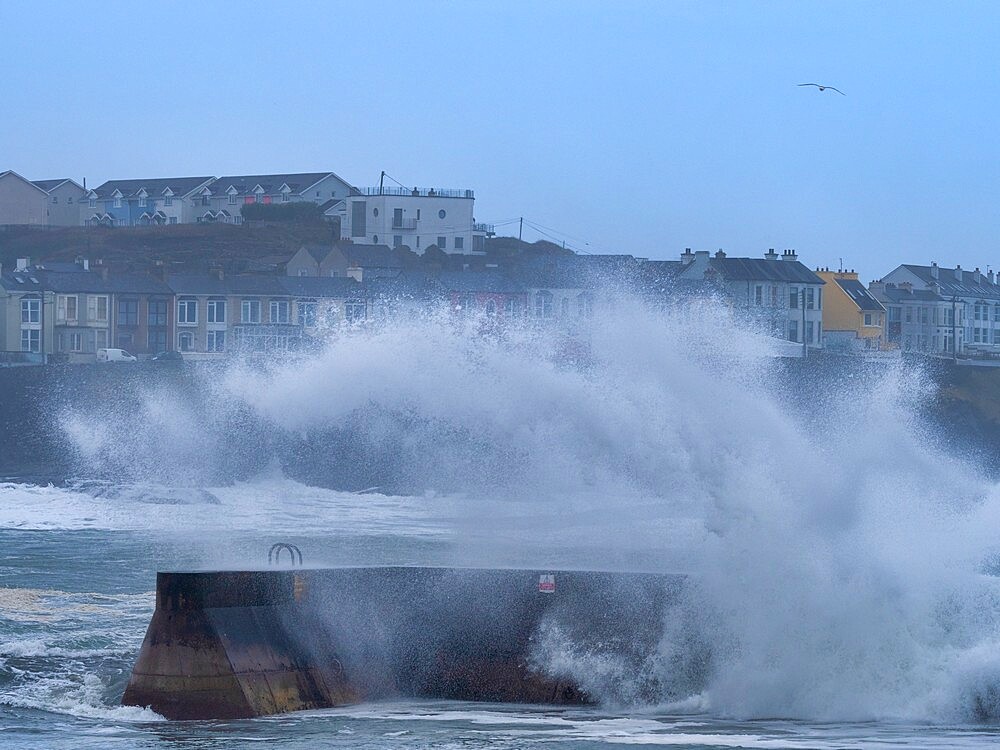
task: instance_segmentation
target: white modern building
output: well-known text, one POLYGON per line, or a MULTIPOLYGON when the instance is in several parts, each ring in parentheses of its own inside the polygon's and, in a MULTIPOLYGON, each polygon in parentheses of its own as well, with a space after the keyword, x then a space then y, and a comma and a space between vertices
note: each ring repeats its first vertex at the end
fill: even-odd
POLYGON ((341 226, 341 237, 346 240, 376 245, 385 244, 393 247, 406 246, 421 255, 431 244, 450 254, 485 253, 485 238, 493 234, 493 226, 476 223, 474 217, 474 192, 470 190, 426 188, 373 187, 359 190, 357 195, 349 197, 341 226))

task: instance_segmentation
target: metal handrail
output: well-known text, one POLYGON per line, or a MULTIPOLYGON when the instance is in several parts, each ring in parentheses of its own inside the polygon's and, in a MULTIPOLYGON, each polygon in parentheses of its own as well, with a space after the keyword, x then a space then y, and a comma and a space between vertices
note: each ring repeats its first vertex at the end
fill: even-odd
POLYGON ((280 542, 273 544, 268 553, 268 565, 276 565, 280 564, 281 553, 287 550, 290 558, 290 564, 294 567, 296 564, 296 554, 298 557, 298 565, 300 568, 303 564, 303 557, 301 551, 296 545, 287 543, 280 542))

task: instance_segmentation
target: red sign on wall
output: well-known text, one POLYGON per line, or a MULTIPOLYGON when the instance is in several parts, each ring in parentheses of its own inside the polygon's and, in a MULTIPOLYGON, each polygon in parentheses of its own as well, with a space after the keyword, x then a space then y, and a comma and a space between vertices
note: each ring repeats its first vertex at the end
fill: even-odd
POLYGON ((552 574, 542 574, 539 578, 538 590, 542 593, 554 593, 556 589, 555 576, 552 574))

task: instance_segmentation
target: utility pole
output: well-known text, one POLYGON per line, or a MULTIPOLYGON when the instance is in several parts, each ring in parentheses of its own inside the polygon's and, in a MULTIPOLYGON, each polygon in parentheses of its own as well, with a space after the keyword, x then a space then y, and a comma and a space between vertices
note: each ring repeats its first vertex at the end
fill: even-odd
POLYGON ((381 171, 379 187, 379 195, 382 196, 383 194, 383 186, 384 178, 386 175, 385 170, 381 171))
POLYGON ((518 238, 520 242, 522 240, 523 222, 523 217, 520 217, 519 226, 519 231, 518 238))

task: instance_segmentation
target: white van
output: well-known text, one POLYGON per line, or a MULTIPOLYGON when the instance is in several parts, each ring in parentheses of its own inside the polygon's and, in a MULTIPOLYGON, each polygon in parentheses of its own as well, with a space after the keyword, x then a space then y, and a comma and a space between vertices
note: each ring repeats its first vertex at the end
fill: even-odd
POLYGON ((126 351, 122 349, 114 348, 102 348, 97 350, 97 362, 136 362, 137 358, 126 351))

